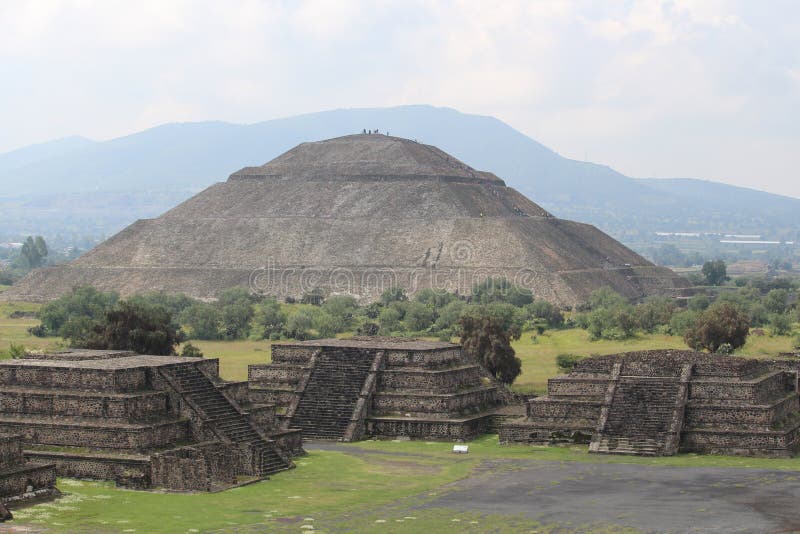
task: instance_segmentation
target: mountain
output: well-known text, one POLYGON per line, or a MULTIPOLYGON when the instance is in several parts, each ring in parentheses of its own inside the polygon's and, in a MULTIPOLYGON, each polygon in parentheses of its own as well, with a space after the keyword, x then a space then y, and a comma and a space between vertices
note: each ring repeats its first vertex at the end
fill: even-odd
POLYGON ((670 180, 629 178, 607 166, 567 159, 495 118, 461 113, 453 109, 425 106, 326 111, 246 125, 217 122, 168 124, 105 142, 62 141, 46 150, 50 143, 0 155, 0 225, 6 233, 23 232, 19 217, 23 212, 29 228, 39 216, 45 217, 50 231, 79 228, 82 221, 92 221, 91 230, 110 234, 125 225, 120 221, 155 216, 214 182, 223 181, 238 168, 263 164, 301 142, 330 138, 371 129, 435 145, 472 166, 492 172, 557 216, 592 223, 626 242, 639 241, 655 231, 751 233, 780 238, 794 238, 800 225, 800 200, 701 180, 685 179, 670 180), (108 193, 123 201, 127 195, 135 195, 128 211, 109 217, 105 204, 108 193), (82 214, 77 222, 71 214, 75 205, 60 206, 59 197, 63 194, 92 193, 80 196, 82 214), (147 202, 142 196, 160 200, 147 202))
POLYGON ((48 160, 48 159, 76 152, 95 144, 94 141, 78 136, 72 136, 47 142, 32 145, 1 154, 0 155, 0 176, 13 176, 14 171, 18 171, 29 165, 48 160))

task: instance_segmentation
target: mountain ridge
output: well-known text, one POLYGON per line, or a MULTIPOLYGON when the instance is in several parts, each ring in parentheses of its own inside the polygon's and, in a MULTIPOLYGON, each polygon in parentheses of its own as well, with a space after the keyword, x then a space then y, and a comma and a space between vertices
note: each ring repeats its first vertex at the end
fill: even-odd
MULTIPOLYGON (((301 142, 325 139, 374 129, 437 146, 475 168, 491 172, 558 216, 594 224, 623 240, 632 233, 659 231, 704 231, 790 235, 800 224, 800 199, 694 178, 662 179, 628 177, 608 166, 566 158, 494 117, 461 113, 453 109, 419 105, 387 108, 340 109, 300 115, 241 125, 220 121, 169 123, 107 141, 92 142, 9 169, 8 153, 0 154, 0 181, 5 185, 0 197, 30 197, 35 195, 84 192, 170 192, 169 199, 183 198, 227 177, 244 166, 259 166, 301 142)), ((156 215, 172 206, 150 206, 144 210, 132 205, 129 221, 156 215)), ((95 206, 94 216, 103 217, 102 206, 95 206)), ((108 227, 108 234, 120 229, 108 227)))

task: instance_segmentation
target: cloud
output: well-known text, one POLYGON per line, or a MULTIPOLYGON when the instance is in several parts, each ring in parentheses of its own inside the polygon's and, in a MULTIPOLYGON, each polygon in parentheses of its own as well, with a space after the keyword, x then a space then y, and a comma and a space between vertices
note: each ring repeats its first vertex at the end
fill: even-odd
POLYGON ((502 2, 409 0, 364 3, 356 0, 262 1, 257 0, 138 2, 88 0, 50 1, 0 3, 0 116, 17 127, 0 129, 0 151, 73 133, 103 139, 168 121, 213 119, 246 122, 332 108, 427 103, 496 116, 565 155, 606 163, 632 175, 701 176, 800 195, 792 169, 799 163, 790 148, 798 142, 800 66, 800 7, 790 0, 781 5, 729 0, 639 0, 622 3, 508 0, 502 2), (754 174, 762 159, 769 159, 769 176, 754 174))

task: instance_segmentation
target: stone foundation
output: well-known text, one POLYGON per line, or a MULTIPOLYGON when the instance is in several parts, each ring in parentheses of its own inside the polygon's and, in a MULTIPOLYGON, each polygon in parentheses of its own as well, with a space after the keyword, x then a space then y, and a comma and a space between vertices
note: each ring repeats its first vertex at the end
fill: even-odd
POLYGON ((212 491, 236 484, 237 476, 262 477, 292 467, 291 456, 303 452, 295 433, 278 430, 274 405, 251 402, 247 382, 229 383, 218 378, 218 360, 208 359, 137 355, 118 351, 86 351, 80 350, 28 356, 24 359, 0 362, 0 431, 19 434, 30 458, 50 464, 61 476, 113 480, 123 486, 136 488, 161 487, 173 490, 212 491), (279 440, 270 438, 277 431, 279 440))
POLYGON ((340 420, 339 428, 345 428, 345 419, 350 419, 354 433, 347 436, 399 437, 397 436, 420 438, 420 439, 465 440, 494 428, 494 414, 511 397, 503 386, 498 384, 478 365, 466 359, 458 345, 405 339, 367 337, 272 345, 272 364, 251 365, 248 372, 250 397, 253 402, 275 402, 282 426, 318 427, 310 435, 324 436, 328 432, 329 439, 358 439, 346 436, 342 430, 333 429, 331 423, 322 420, 332 416, 320 408, 319 423, 314 422, 314 411, 303 405, 324 407, 341 402, 340 394, 321 385, 337 383, 339 388, 350 390, 350 404, 342 403, 340 411, 332 418, 340 420), (365 363, 373 361, 373 371, 361 378, 354 366, 343 375, 363 381, 363 384, 350 384, 337 374, 335 362, 338 353, 347 354, 341 358, 341 369, 352 367, 359 358, 365 363), (332 376, 330 379, 319 376, 321 364, 332 376), (297 410, 301 409, 302 421, 298 421, 297 410))
POLYGON ((25 458, 23 454, 20 436, 4 434, 0 436, 0 503, 5 505, 16 504, 26 500, 35 499, 57 495, 58 493, 55 487, 56 479, 56 470, 54 464, 45 462, 36 462, 25 458))
POLYGON ((798 360, 759 360, 682 351, 646 351, 612 356, 588 358, 578 363, 570 374, 551 379, 548 383, 548 395, 529 400, 526 417, 503 423, 500 430, 500 441, 506 443, 552 444, 592 441, 591 451, 630 454, 671 454, 676 451, 778 457, 789 457, 800 448, 800 402, 798 398, 797 380, 800 364, 798 360))

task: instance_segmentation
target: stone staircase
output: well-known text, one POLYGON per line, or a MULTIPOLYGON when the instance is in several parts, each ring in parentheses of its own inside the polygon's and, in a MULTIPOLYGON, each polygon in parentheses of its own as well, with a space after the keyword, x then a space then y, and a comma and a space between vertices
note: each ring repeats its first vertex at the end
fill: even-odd
POLYGON ((682 420, 685 401, 685 390, 679 377, 658 377, 620 376, 617 382, 604 424, 593 440, 590 447, 591 452, 651 456, 675 454, 678 441, 674 435, 680 432, 680 425, 675 425, 676 415, 682 420))
POLYGON ((273 445, 256 431, 243 413, 217 389, 212 381, 194 365, 182 365, 170 368, 168 372, 179 392, 200 408, 205 416, 204 421, 212 423, 214 428, 220 435, 233 443, 250 447, 254 454, 258 475, 263 476, 290 468, 290 464, 277 453, 273 445))
POLYGON ((318 353, 301 397, 292 418, 291 427, 302 429, 304 439, 343 440, 352 420, 364 385, 374 361, 374 357, 366 357, 363 351, 348 349, 332 350, 328 349, 318 353))

